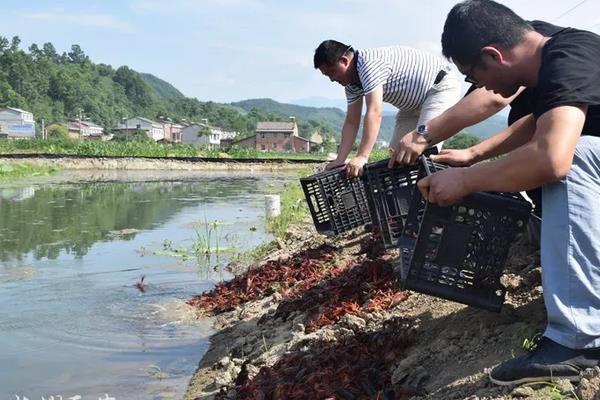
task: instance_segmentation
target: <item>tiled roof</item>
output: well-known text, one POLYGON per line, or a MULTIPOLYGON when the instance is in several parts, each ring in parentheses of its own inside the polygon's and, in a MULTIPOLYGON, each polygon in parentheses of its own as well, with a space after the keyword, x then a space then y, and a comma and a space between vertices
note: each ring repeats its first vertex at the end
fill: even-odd
POLYGON ((257 124, 256 131, 294 131, 295 122, 258 122, 257 124))
POLYGON ((12 107, 3 107, 5 108, 0 108, 0 110, 8 110, 13 111, 19 113, 26 113, 29 111, 25 111, 21 109, 12 107))
POLYGON ((311 143, 312 144, 320 144, 315 142, 314 142, 308 139, 298 136, 297 137, 296 135, 295 140, 299 140, 311 143))

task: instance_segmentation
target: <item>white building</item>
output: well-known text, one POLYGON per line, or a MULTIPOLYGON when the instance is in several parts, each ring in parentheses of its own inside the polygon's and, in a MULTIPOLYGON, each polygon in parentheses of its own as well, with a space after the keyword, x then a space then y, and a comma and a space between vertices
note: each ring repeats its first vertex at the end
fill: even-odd
POLYGON ((165 138, 165 133, 163 124, 151 120, 143 117, 135 117, 127 119, 118 124, 115 130, 125 132, 133 132, 137 130, 141 130, 146 132, 147 136, 155 141, 157 141, 165 138))
POLYGON ((181 132, 181 143, 185 144, 202 145, 212 148, 219 148, 222 140, 232 139, 237 136, 237 132, 233 132, 225 131, 218 127, 211 126, 206 123, 194 123, 184 128, 181 132))
POLYGON ((9 138, 30 139, 35 137, 35 121, 32 113, 30 112, 15 108, 7 107, 5 108, 0 108, 0 136, 4 136, 9 138))

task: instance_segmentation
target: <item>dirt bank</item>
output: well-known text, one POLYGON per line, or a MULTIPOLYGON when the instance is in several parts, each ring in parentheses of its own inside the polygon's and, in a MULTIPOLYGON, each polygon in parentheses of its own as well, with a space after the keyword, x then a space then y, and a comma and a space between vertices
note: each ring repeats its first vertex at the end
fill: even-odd
POLYGON ((473 399, 599 399, 600 369, 590 370, 576 388, 567 382, 511 388, 492 386, 487 377, 488 370, 499 362, 523 352, 522 343, 545 326, 540 278, 539 253, 522 240, 513 246, 503 281, 508 290, 507 299, 501 313, 497 314, 420 294, 400 291, 391 275, 391 264, 397 254, 382 251, 370 234, 355 234, 336 239, 320 237, 307 225, 269 259, 189 302, 213 317, 217 332, 211 339, 211 344, 189 386, 185 399, 473 399))
POLYGON ((206 170, 260 170, 264 171, 295 170, 308 166, 314 167, 319 164, 312 163, 308 164, 298 163, 274 162, 239 162, 195 161, 142 158, 120 158, 100 157, 78 158, 64 157, 66 158, 25 157, 21 158, 7 157, 0 156, 0 164, 21 164, 25 163, 33 165, 65 169, 106 170, 181 170, 185 171, 206 170))

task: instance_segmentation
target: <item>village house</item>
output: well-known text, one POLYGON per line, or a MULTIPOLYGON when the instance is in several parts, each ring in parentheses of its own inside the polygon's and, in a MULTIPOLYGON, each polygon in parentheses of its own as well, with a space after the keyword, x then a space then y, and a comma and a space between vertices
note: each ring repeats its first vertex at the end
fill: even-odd
POLYGON ((312 147, 317 144, 307 139, 300 137, 298 133, 298 128, 294 117, 290 117, 290 122, 258 122, 254 136, 248 137, 238 140, 232 142, 232 146, 251 148, 261 151, 292 152, 310 152, 312 147))
POLYGON ((114 130, 123 133, 132 133, 140 130, 145 132, 147 136, 155 141, 161 140, 165 138, 165 132, 163 124, 146 118, 137 116, 132 118, 124 119, 117 126, 114 130))
POLYGON ((30 139, 35 138, 35 121, 32 113, 17 108, 8 107, 4 108, 0 108, 0 137, 3 137, 15 139, 30 139))
POLYGON ((233 139, 237 134, 237 132, 233 132, 225 131, 221 128, 209 125, 207 120, 204 118, 202 123, 193 123, 183 129, 181 133, 181 143, 185 144, 200 145, 213 149, 222 147, 222 141, 228 141, 233 139))
POLYGON ((173 123, 169 117, 165 119, 161 119, 160 122, 163 126, 164 132, 164 141, 168 143, 181 143, 182 130, 185 126, 177 123, 173 123))
POLYGON ((69 137, 77 139, 77 138, 93 140, 103 140, 101 141, 109 140, 111 136, 104 135, 104 128, 96 124, 86 120, 72 119, 68 119, 65 125, 68 130, 69 137))

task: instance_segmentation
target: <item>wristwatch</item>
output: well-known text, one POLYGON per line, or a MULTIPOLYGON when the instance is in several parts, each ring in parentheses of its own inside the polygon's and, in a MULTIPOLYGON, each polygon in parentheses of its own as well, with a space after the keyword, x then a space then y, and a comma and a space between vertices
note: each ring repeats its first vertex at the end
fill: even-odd
POLYGON ((430 144, 432 140, 429 136, 429 131, 427 125, 423 124, 422 125, 418 125, 416 131, 419 135, 425 139, 428 144, 430 144))

